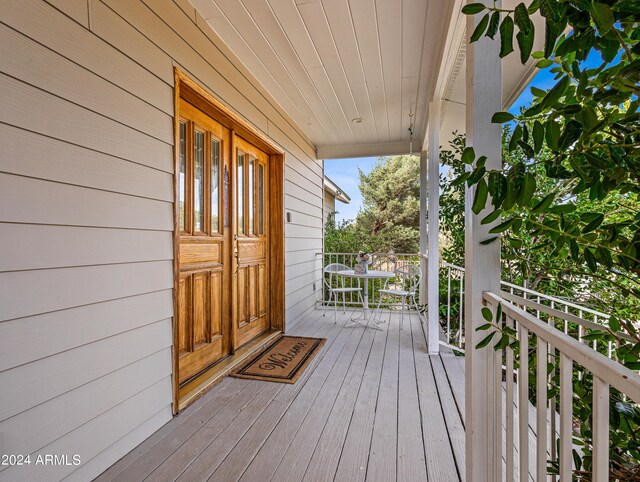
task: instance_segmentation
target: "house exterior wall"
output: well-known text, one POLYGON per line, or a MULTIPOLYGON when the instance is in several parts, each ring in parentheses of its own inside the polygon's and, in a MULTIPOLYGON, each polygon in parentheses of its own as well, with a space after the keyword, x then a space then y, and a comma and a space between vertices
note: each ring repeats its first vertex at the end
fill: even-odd
POLYGON ((329 192, 325 190, 324 193, 324 205, 323 222, 323 226, 328 221, 329 216, 335 212, 335 197, 329 192))
POLYGON ((186 0, 1 0, 0 49, 0 87, 2 91, 0 122, 0 330, 0 453, 80 455, 81 465, 12 467, 0 466, 0 480, 90 480, 172 418, 173 214, 173 164, 174 67, 179 67, 285 150, 285 210, 292 215, 285 228, 286 288, 286 318, 289 327, 314 307, 313 283, 320 279, 318 253, 322 251, 323 172, 313 147, 297 131, 251 75, 238 62, 186 0))

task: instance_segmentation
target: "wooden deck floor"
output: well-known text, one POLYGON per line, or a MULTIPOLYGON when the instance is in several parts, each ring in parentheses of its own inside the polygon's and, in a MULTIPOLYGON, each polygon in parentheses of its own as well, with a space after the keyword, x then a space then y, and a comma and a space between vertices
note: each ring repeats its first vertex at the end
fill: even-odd
POLYGON ((406 316, 401 331, 399 314, 384 313, 383 331, 344 326, 350 315, 339 314, 336 325, 330 312, 324 318, 321 311, 316 311, 288 330, 288 334, 326 337, 327 343, 294 385, 228 378, 167 424, 100 476, 99 481, 252 481, 425 481, 439 482, 460 481, 464 476, 464 382, 463 359, 448 353, 433 357, 428 356, 424 335, 417 315, 406 316))

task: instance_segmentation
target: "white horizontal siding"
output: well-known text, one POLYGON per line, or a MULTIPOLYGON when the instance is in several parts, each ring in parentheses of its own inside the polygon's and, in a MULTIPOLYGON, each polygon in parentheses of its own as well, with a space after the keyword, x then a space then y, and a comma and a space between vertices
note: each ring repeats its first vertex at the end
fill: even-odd
POLYGON ((5 93, 0 111, 0 246, 0 440, 3 452, 80 454, 81 466, 0 469, 0 480, 91 480, 170 419, 172 395, 173 235, 173 67, 179 66, 205 88, 271 138, 285 151, 285 210, 292 215, 286 226, 286 319, 291 325, 313 309, 319 270, 323 215, 322 162, 315 159, 315 149, 264 89, 185 0, 23 0, 0 0, 3 15, 0 27, 0 88, 5 93))
POLYGON ((330 192, 324 191, 324 212, 323 221, 326 225, 327 219, 328 221, 329 216, 335 212, 335 198, 330 192))

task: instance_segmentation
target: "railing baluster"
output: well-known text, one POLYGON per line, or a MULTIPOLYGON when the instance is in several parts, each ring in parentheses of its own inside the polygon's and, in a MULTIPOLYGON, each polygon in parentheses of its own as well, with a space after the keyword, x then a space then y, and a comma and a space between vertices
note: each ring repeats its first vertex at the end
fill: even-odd
POLYGON ((460 281, 459 310, 459 325, 458 346, 462 349, 463 341, 463 294, 464 272, 459 270, 460 281))
POLYGON ((537 481, 546 481, 547 465, 547 432, 548 412, 547 408, 548 404, 547 397, 548 383, 547 370, 548 348, 547 342, 538 336, 537 341, 536 356, 537 360, 536 369, 536 465, 537 481))
POLYGON ((560 352, 560 449, 559 459, 560 477, 560 482, 572 482, 572 447, 573 429, 572 406, 572 394, 573 390, 572 385, 572 360, 567 356, 560 352))
MULTIPOLYGON (((506 482, 513 482, 514 478, 514 400, 514 369, 514 355, 512 347, 506 347, 506 407, 505 411, 506 417, 506 482)), ((507 316, 507 327, 514 328, 514 320, 507 316)))
MULTIPOLYGON (((549 439, 551 456, 551 460, 558 462, 557 445, 556 443, 557 439, 557 425, 556 421, 557 409, 557 401, 555 397, 552 397, 549 401, 549 410, 550 418, 549 429, 550 435, 549 439)), ((550 354, 549 357, 549 361, 552 362, 554 367, 551 373, 551 378, 554 379, 556 374, 555 365, 555 348, 551 345, 549 345, 550 354)), ((553 474, 552 479, 553 482, 557 481, 557 476, 553 474)))
MULTIPOLYGON (((582 341, 583 329, 582 325, 579 325, 578 328, 578 339, 581 343, 582 341)), ((578 313, 579 318, 583 318, 583 311, 581 310, 579 310, 579 315, 578 313)))
POLYGON ((609 482, 609 384, 594 375, 593 378, 593 409, 592 413, 593 439, 593 455, 592 482, 609 482))
POLYGON ((447 343, 449 344, 451 343, 450 330, 450 325, 451 303, 451 269, 452 268, 448 267, 447 284, 447 339, 447 343))
MULTIPOLYGON (((502 480, 503 466, 502 444, 503 430, 502 399, 503 401, 503 386, 502 382, 503 376, 503 356, 504 350, 494 351, 494 358, 493 365, 494 373, 493 378, 494 394, 493 411, 494 437, 495 446, 499 448, 495 452, 495 459, 493 463, 495 464, 495 472, 497 480, 502 480)), ((496 319, 496 323, 502 326, 502 316, 500 319, 496 319)), ((496 310, 494 310, 494 318, 496 314, 496 310)))
POLYGON ((519 462, 520 482, 528 482, 529 478, 529 427, 528 423, 529 415, 529 399, 528 395, 529 375, 529 359, 528 355, 529 345, 528 337, 529 333, 527 329, 520 325, 519 330, 520 356, 520 363, 518 373, 518 408, 519 454, 519 462))

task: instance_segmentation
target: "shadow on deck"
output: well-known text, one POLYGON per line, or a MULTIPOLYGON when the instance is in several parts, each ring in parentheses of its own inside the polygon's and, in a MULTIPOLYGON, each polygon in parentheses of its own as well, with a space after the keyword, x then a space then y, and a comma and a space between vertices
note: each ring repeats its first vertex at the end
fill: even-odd
POLYGON ((287 334, 325 337, 327 343, 294 385, 228 378, 138 446, 99 477, 99 481, 250 481, 286 480, 389 481, 459 481, 464 478, 464 360, 449 353, 429 357, 421 324, 415 311, 406 316, 401 331, 399 313, 383 312, 383 331, 344 326, 352 313, 339 314, 336 325, 330 311, 325 318, 316 310, 289 329, 287 334))

